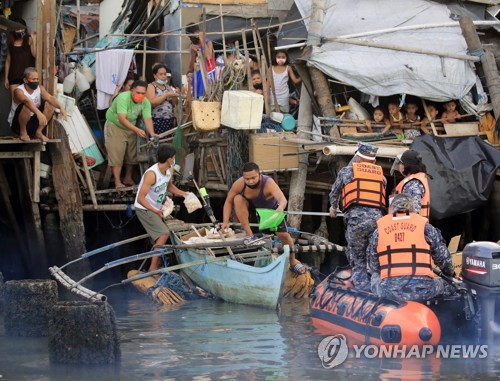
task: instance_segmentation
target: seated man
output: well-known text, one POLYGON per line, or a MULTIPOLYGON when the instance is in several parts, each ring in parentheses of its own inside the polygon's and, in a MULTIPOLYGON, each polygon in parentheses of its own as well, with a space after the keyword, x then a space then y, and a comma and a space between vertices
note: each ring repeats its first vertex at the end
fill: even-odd
POLYGON ((42 85, 39 85, 39 76, 35 68, 29 67, 24 70, 23 77, 23 83, 14 90, 14 96, 8 120, 12 130, 22 141, 30 141, 30 136, 34 136, 45 142, 49 140, 42 132, 52 117, 54 112, 54 107, 59 108, 63 119, 66 120, 66 112, 62 106, 56 98, 48 93, 42 85))
MULTIPOLYGON (((253 233, 249 224, 249 211, 248 209, 250 204, 256 208, 264 208, 284 211, 287 204, 287 200, 279 187, 271 177, 261 174, 257 164, 250 162, 243 165, 243 176, 236 180, 230 189, 223 208, 223 218, 222 231, 225 231, 229 226, 229 222, 232 210, 234 205, 235 213, 246 233, 248 238, 253 238, 253 233)), ((302 274, 307 271, 307 267, 296 260, 294 252, 294 242, 287 230, 286 223, 283 221, 279 226, 276 234, 283 244, 289 245, 290 249, 290 269, 297 274, 302 274)))
POLYGON ((367 250, 368 262, 372 274, 371 281, 372 292, 379 296, 402 301, 412 300, 422 302, 438 296, 448 296, 454 293, 454 288, 441 278, 434 278, 431 259, 447 276, 454 276, 452 259, 439 230, 430 225, 427 220, 415 213, 414 201, 411 196, 404 194, 396 194, 390 206, 390 213, 377 221, 377 228, 371 236, 367 250))

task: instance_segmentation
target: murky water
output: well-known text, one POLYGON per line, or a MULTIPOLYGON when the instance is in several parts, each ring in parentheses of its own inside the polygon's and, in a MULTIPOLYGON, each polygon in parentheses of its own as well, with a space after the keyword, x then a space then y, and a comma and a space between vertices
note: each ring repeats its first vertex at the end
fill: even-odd
POLYGON ((498 379, 500 375, 500 356, 490 353, 487 359, 447 360, 433 358, 400 360, 358 359, 349 357, 343 364, 333 369, 324 369, 317 355, 317 346, 323 337, 314 333, 306 300, 285 300, 280 315, 273 311, 212 300, 196 300, 165 310, 158 309, 150 304, 144 296, 132 290, 112 294, 110 300, 115 309, 121 341, 122 363, 112 366, 87 366, 81 367, 54 365, 50 364, 48 354, 48 338, 13 338, 4 336, 3 323, 0 318, 0 380, 171 380, 328 380, 335 379, 364 380, 382 380, 489 379, 498 379))

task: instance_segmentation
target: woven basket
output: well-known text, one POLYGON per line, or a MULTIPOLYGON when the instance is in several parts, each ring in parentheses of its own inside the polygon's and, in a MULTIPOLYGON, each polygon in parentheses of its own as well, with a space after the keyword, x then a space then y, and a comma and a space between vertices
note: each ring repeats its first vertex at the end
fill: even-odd
POLYGON ((194 128, 198 131, 205 132, 216 130, 220 127, 221 117, 221 102, 210 102, 192 101, 192 120, 194 128))

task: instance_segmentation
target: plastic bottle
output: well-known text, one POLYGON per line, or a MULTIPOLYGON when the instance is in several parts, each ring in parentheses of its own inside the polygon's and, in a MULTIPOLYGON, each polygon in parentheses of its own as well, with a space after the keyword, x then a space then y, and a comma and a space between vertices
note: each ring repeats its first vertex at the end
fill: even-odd
POLYGON ((76 74, 74 71, 66 76, 63 82, 63 89, 64 93, 69 94, 73 92, 76 82, 76 74))

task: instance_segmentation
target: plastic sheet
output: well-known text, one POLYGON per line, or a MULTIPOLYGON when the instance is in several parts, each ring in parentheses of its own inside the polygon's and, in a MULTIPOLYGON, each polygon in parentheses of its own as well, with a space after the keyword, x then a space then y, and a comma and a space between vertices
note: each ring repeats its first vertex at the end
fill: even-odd
POLYGON ((495 179, 496 170, 500 165, 500 152, 483 140, 477 137, 437 138, 425 135, 415 139, 411 148, 421 153, 428 172, 433 178, 428 180, 431 194, 431 211, 430 215, 432 219, 441 219, 474 210, 486 203, 490 195, 495 179))

